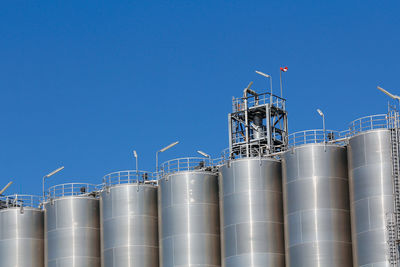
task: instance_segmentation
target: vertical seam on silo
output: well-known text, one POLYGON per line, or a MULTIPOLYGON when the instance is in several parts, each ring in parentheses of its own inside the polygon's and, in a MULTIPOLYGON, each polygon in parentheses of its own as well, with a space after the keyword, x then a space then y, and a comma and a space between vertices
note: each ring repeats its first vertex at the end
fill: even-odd
POLYGON ((238 252, 238 245, 237 230, 237 226, 235 223, 234 227, 235 241, 235 254, 236 256, 239 255, 238 252))
POLYGON ((300 235, 301 243, 304 243, 303 236, 302 220, 302 213, 303 212, 299 211, 299 215, 300 231, 300 235))
POLYGON ((115 248, 112 248, 112 253, 113 267, 115 267, 116 266, 115 261, 115 256, 114 258, 115 253, 115 251, 114 253, 115 248))
POLYGON ((370 200, 368 197, 367 202, 368 210, 367 208, 368 212, 368 230, 371 230, 371 221, 370 214, 371 216, 370 211, 370 200))
POLYGON ((174 259, 175 252, 174 254, 175 250, 175 241, 174 243, 175 240, 173 236, 171 237, 172 241, 172 254, 173 266, 175 266, 175 257, 174 259))

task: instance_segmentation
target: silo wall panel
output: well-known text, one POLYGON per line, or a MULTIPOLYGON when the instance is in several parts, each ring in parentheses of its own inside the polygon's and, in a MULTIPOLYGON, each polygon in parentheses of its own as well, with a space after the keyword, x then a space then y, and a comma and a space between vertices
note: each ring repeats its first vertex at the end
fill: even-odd
POLYGON ((101 223, 102 249, 102 267, 123 267, 127 266, 136 267, 159 267, 158 231, 157 189, 157 187, 152 185, 121 184, 107 188, 107 186, 100 195, 101 223))
POLYGON ((18 207, 0 210, 0 267, 44 267, 44 214, 41 209, 25 207, 22 209, 18 207))
POLYGON ((185 171, 167 175, 159 181, 158 196, 160 247, 160 266, 165 267, 185 267, 194 266, 203 267, 220 266, 220 233, 219 214, 218 191, 218 178, 217 174, 206 171, 185 171))
POLYGON ((85 196, 69 196, 50 200, 45 203, 45 267, 100 267, 100 231, 99 208, 99 200, 93 197, 85 196))
POLYGON ((222 266, 231 267, 254 266, 268 266, 285 267, 284 249, 283 215, 282 196, 281 163, 277 160, 265 158, 250 158, 244 159, 233 160, 221 166, 219 179, 220 191, 221 234, 222 266))
POLYGON ((350 138, 348 148, 350 192, 353 243, 354 267, 369 266, 390 267, 389 259, 387 223, 387 216, 394 211, 392 172, 391 145, 390 131, 386 129, 381 129, 364 132, 350 138))
POLYGON ((284 200, 286 266, 291 267, 352 267, 352 253, 348 174, 346 148, 337 145, 308 144, 293 148, 283 154, 282 159, 283 186, 284 200))

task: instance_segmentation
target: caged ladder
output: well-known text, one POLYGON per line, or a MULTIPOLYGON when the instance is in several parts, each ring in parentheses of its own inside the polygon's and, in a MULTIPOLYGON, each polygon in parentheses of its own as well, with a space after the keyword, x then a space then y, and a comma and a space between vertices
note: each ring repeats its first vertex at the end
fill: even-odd
POLYGON ((392 172, 393 189, 394 199, 394 213, 387 216, 388 243, 389 247, 389 259, 391 266, 395 267, 399 267, 399 251, 398 249, 400 237, 400 229, 399 225, 400 221, 400 185, 399 176, 400 172, 399 161, 399 113, 395 110, 389 111, 389 123, 388 128, 390 129, 391 139, 392 172))

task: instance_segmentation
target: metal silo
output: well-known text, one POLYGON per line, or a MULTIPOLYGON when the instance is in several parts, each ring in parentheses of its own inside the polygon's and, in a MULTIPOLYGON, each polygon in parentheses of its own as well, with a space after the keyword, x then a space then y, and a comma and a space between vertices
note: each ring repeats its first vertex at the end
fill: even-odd
POLYGON ((109 174, 104 177, 103 190, 100 195, 100 212, 102 248, 102 267, 159 267, 158 228, 157 191, 156 180, 152 180, 152 173, 147 172, 127 171, 122 171, 109 174))
POLYGON ((247 266, 251 267, 264 266, 285 267, 282 203, 281 164, 277 159, 261 158, 247 158, 232 160, 225 164, 220 169, 220 190, 222 257, 222 266, 231 267, 240 267, 247 266))
POLYGON ((40 198, 36 196, 24 195, 12 195, 0 198, 0 266, 7 267, 44 267, 44 216, 43 211, 39 208, 40 202, 40 198))
MULTIPOLYGON (((221 232, 222 267, 251 267, 268 266, 285 267, 284 243, 281 162, 273 157, 287 146, 287 113, 285 109, 285 99, 269 93, 257 93, 251 89, 252 82, 243 90, 243 97, 233 98, 232 103, 232 112, 228 116, 229 128, 229 152, 223 155, 224 160, 220 168, 219 187, 221 232)), ((269 78, 268 74, 257 71, 257 73, 269 78)))
POLYGON ((283 192, 284 196, 285 241, 286 267, 353 267, 352 256, 351 231, 347 160, 346 147, 338 144, 333 144, 334 132, 328 131, 329 140, 325 140, 325 134, 323 130, 311 130, 292 134, 289 138, 291 148, 282 155, 283 192))
POLYGON ((354 267, 367 266, 377 266, 381 267, 396 266, 397 258, 397 249, 394 210, 395 205, 393 185, 393 166, 398 167, 398 156, 392 153, 398 151, 398 141, 392 139, 392 133, 398 135, 390 128, 389 118, 385 115, 377 115, 375 116, 365 117, 355 121, 351 124, 350 131, 353 136, 349 139, 348 152, 349 165, 350 197, 352 220, 353 248, 354 262, 354 267), (397 156, 396 160, 393 156, 397 156))
POLYGON ((203 158, 185 158, 170 161, 163 164, 162 169, 163 177, 159 180, 158 197, 158 212, 160 221, 159 225, 160 241, 160 267, 186 266, 184 267, 195 266, 204 267, 221 265, 220 252, 219 208, 218 199, 218 177, 210 165, 210 160, 203 158))
POLYGON ((87 184, 70 183, 72 184, 62 184, 49 188, 49 196, 44 204, 45 212, 45 267, 100 267, 100 232, 99 209, 99 202, 95 186, 87 184))

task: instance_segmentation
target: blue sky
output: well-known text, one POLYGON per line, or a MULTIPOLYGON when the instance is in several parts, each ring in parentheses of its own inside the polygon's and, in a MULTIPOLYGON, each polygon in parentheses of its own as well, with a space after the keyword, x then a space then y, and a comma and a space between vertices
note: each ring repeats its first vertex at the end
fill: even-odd
POLYGON ((41 193, 41 176, 64 164, 65 170, 48 180, 48 185, 76 181, 100 183, 101 177, 109 172, 135 168, 131 150, 137 149, 140 159, 140 169, 155 169, 155 151, 176 140, 180 141, 179 145, 160 155, 160 162, 178 157, 195 156, 198 148, 218 157, 222 149, 228 147, 227 128, 227 113, 231 111, 231 96, 240 96, 244 87, 252 80, 256 91, 266 91, 267 82, 253 72, 257 69, 272 75, 276 92, 279 87, 279 66, 286 66, 284 96, 288 99, 289 125, 291 132, 322 127, 316 108, 322 109, 326 116, 327 128, 342 129, 352 120, 361 116, 386 112, 387 97, 375 89, 378 84, 400 94, 398 74, 400 69, 400 26, 400 1, 366 1, 2 1, 0 11, 0 141, 0 180, 3 185, 9 180, 16 182, 7 193, 41 193))

